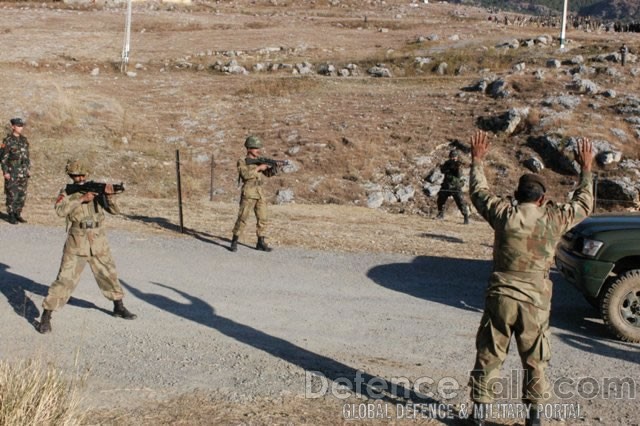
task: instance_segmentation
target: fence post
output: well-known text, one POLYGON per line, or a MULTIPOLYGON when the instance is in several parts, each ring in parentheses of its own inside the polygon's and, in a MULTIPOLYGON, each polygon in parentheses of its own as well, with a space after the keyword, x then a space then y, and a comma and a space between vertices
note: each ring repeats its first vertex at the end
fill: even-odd
POLYGON ((214 175, 215 163, 214 154, 211 155, 210 176, 210 201, 213 201, 214 189, 214 175))
POLYGON ((176 151, 176 162, 177 184, 178 196, 179 214, 180 232, 184 234, 183 214, 182 201, 181 182, 180 161, 180 157, 179 148, 176 151))

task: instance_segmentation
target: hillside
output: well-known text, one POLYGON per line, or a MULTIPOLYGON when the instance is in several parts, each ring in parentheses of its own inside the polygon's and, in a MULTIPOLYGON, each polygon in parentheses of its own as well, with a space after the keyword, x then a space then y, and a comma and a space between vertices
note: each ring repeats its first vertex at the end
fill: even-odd
MULTIPOLYGON (((631 21, 640 19, 640 5, 637 1, 631 0, 572 0, 568 2, 569 12, 580 16, 590 16, 608 20, 614 20, 631 21)), ((564 0, 542 0, 520 1, 498 0, 463 0, 456 3, 478 5, 486 8, 543 15, 549 14, 554 15, 558 15, 562 13, 564 0)))
MULTIPOLYGON (((3 117, 23 116, 28 122, 26 132, 31 141, 34 167, 26 213, 39 223, 50 220, 50 204, 66 178, 62 172, 68 157, 85 156, 95 165, 94 178, 126 182, 124 201, 135 205, 136 214, 152 217, 175 217, 173 202, 176 196, 175 154, 180 149, 183 194, 187 211, 207 227, 206 211, 195 206, 238 202, 236 161, 244 155, 243 140, 252 133, 265 139, 265 155, 292 161, 292 168, 271 179, 266 189, 274 201, 314 205, 379 206, 386 211, 433 216, 439 176, 432 173, 453 146, 468 152, 467 139, 478 126, 495 134, 488 176, 501 194, 510 194, 515 182, 534 160, 546 167, 541 172, 550 183, 550 196, 563 200, 576 182, 571 167, 571 144, 575 137, 588 136, 597 141, 603 158, 598 173, 612 185, 601 185, 601 198, 608 201, 599 208, 633 208, 638 197, 637 178, 638 99, 629 95, 638 89, 636 57, 631 54, 624 69, 615 54, 627 35, 571 31, 567 50, 559 52, 554 29, 530 25, 521 27, 488 21, 485 10, 460 5, 408 3, 403 1, 369 2, 352 0, 339 2, 237 2, 180 7, 158 3, 138 4, 134 7, 129 75, 119 73, 124 9, 116 5, 64 6, 55 3, 9 4, 1 10, 4 17, 0 39, 9 48, 2 57, 0 81, 8 100, 0 108, 3 117), (501 85, 503 92, 467 89, 480 83, 501 85), (503 117, 515 114, 519 123, 502 124, 503 117)), ((629 37, 628 45, 634 53, 638 47, 629 37)))

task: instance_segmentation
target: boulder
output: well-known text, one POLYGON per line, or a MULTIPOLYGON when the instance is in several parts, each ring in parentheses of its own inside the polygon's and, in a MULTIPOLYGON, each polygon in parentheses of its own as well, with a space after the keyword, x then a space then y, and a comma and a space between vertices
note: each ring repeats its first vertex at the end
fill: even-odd
POLYGON ((276 194, 276 204, 283 204, 292 203, 294 200, 294 194, 293 190, 289 189, 279 189, 276 194))
POLYGON ((368 195, 367 200, 367 207, 372 208, 377 208, 381 207, 384 201, 384 199, 383 195, 381 191, 376 191, 378 192, 373 192, 368 195))
POLYGON ((544 169, 544 165, 540 159, 533 157, 531 157, 529 158, 523 162, 523 164, 526 168, 534 173, 539 173, 544 169))

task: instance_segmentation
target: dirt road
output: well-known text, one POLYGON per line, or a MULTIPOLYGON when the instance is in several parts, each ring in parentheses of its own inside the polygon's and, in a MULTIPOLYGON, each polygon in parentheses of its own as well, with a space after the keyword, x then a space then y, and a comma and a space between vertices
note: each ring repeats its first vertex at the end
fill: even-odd
MULTIPOLYGON (((206 236, 180 238, 112 231, 110 237, 121 280, 127 291, 126 306, 140 317, 132 322, 110 317, 111 304, 101 296, 90 273, 86 270, 70 304, 54 314, 52 335, 38 335, 32 324, 40 314, 42 298, 56 273, 65 236, 62 228, 0 225, 3 252, 0 268, 0 330, 2 341, 0 356, 4 359, 43 357, 72 374, 86 375, 86 403, 87 408, 128 410, 198 391, 250 413, 259 401, 278 401, 286 422, 300 423, 300 413, 288 412, 295 405, 310 417, 314 406, 331 407, 312 423, 340 423, 345 416, 358 417, 358 406, 345 405, 338 382, 372 397, 370 385, 393 382, 406 384, 386 392, 388 403, 419 382, 422 393, 432 392, 425 401, 459 405, 467 401, 466 379, 474 357, 474 335, 483 308, 483 291, 490 268, 490 261, 440 257, 358 253, 352 254, 284 248, 266 255, 243 245, 235 255, 224 248, 222 241, 206 236), (314 378, 308 371, 320 371, 314 378)), ((556 282, 552 324, 553 358, 549 372, 557 388, 556 402, 575 404, 564 408, 567 424, 632 424, 640 419, 636 397, 640 357, 639 347, 611 340, 597 316, 575 291, 562 282, 556 282), (609 378, 633 385, 620 390, 620 400, 604 393, 609 378)), ((505 375, 520 362, 512 353, 504 368, 505 375)))

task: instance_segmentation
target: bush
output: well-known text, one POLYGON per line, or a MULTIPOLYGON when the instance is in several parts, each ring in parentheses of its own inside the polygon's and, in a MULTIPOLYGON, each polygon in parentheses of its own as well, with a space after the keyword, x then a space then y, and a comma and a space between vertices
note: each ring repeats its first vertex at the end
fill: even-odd
POLYGON ((83 416, 79 408, 80 397, 78 391, 79 383, 73 381, 69 382, 63 378, 62 373, 50 365, 44 365, 41 361, 27 360, 12 364, 3 360, 0 363, 0 426, 37 425, 76 425, 81 423, 83 416))

